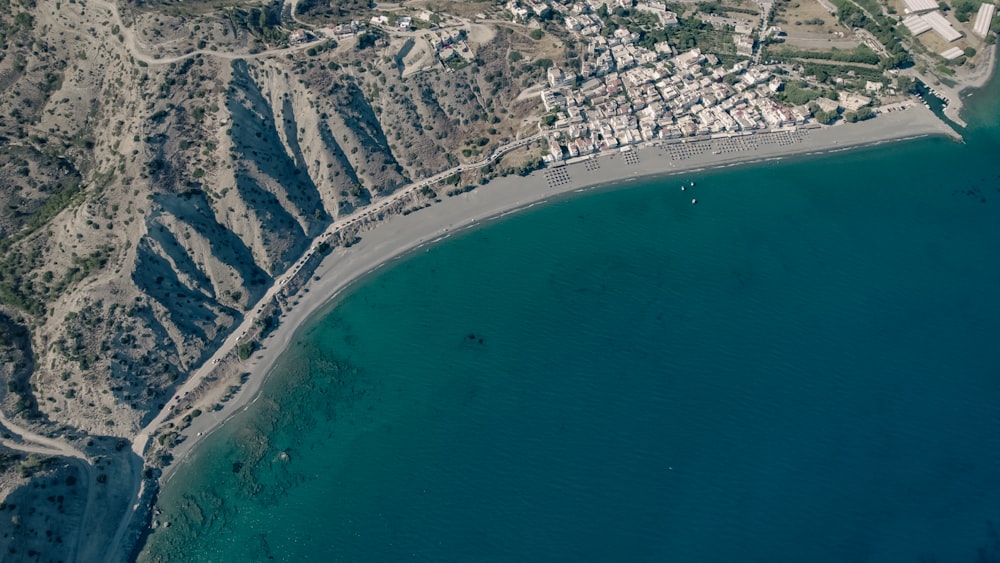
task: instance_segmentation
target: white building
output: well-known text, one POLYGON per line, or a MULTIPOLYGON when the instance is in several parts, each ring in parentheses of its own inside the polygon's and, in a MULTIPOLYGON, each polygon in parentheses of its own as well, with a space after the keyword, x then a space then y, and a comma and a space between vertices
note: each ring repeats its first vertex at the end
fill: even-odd
POLYGON ((952 42, 961 38, 963 34, 954 28, 948 20, 938 11, 934 11, 920 16, 926 23, 930 24, 932 29, 948 42, 952 42))
POLYGON ((973 28, 973 34, 984 37, 988 34, 994 16, 996 12, 996 6, 991 2, 984 2, 980 6, 973 28))
POLYGON ((940 53, 940 55, 947 60, 954 60, 959 58, 964 55, 964 51, 957 47, 953 47, 940 53))
POLYGON ((904 0, 905 13, 918 13, 937 10, 939 6, 934 0, 904 0))
POLYGON ((909 30, 912 35, 917 36, 931 29, 931 25, 921 17, 918 15, 910 15, 903 20, 903 24, 909 30))
POLYGON ((555 108, 566 108, 566 98, 561 93, 550 90, 544 90, 541 96, 546 111, 551 111, 555 108))
POLYGON ((870 98, 859 94, 851 93, 844 91, 840 91, 838 94, 840 105, 849 111, 855 111, 870 104, 871 100, 870 98))
POLYGON ((736 51, 738 55, 749 57, 753 55, 753 51, 754 41, 752 37, 745 35, 735 34, 733 36, 733 40, 736 47, 736 51))
POLYGON ((551 88, 556 89, 564 88, 570 85, 575 77, 567 74, 560 67, 553 67, 548 69, 547 74, 548 83, 551 88))

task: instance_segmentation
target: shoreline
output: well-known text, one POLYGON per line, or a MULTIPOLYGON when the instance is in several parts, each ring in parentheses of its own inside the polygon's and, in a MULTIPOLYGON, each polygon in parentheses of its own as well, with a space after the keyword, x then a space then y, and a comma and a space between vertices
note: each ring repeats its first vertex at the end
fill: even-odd
MULTIPOLYGON (((929 136, 944 136, 960 141, 961 137, 923 105, 907 101, 906 108, 879 113, 876 120, 818 128, 803 127, 749 135, 720 136, 713 139, 658 141, 598 155, 579 157, 532 172, 527 177, 511 176, 499 178, 466 193, 452 197, 441 196, 441 201, 409 215, 395 215, 360 233, 361 241, 349 248, 338 248, 323 258, 302 288, 289 299, 297 301, 274 331, 262 340, 250 360, 240 363, 240 369, 252 374, 237 394, 221 410, 196 417, 183 433, 185 440, 172 449, 173 461, 164 469, 157 483, 161 487, 170 482, 177 469, 189 463, 198 445, 262 397, 262 385, 268 380, 283 353, 310 321, 335 306, 340 296, 388 264, 458 233, 475 228, 558 198, 572 197, 576 193, 627 186, 635 181, 679 175, 701 175, 718 169, 780 161, 794 157, 805 158, 929 136)), ((142 519, 132 513, 132 526, 142 519)))
POLYGON ((995 73, 998 62, 997 57, 998 46, 996 44, 987 46, 987 52, 985 61, 972 71, 964 71, 963 75, 956 77, 954 86, 948 86, 942 83, 934 84, 928 83, 926 77, 918 76, 926 84, 933 89, 934 93, 946 102, 942 113, 951 121, 965 129, 968 125, 961 117, 961 113, 964 108, 964 98, 968 97, 969 91, 981 88, 989 82, 995 73))
POLYGON ((208 425, 208 417, 198 417, 184 433, 188 438, 173 449, 174 461, 164 469, 160 482, 165 484, 179 465, 183 464, 194 446, 259 398, 261 385, 300 327, 318 311, 332 304, 346 289, 404 254, 440 241, 477 225, 516 213, 546 202, 552 197, 603 188, 612 185, 685 173, 696 174, 723 168, 780 160, 795 156, 816 156, 938 134, 956 139, 955 133, 922 105, 914 104, 907 109, 858 124, 845 124, 810 131, 809 143, 789 146, 773 146, 775 150, 741 151, 722 157, 709 151, 683 160, 669 159, 646 163, 642 157, 662 154, 670 146, 688 147, 694 142, 634 148, 641 161, 631 168, 619 154, 581 157, 556 166, 538 170, 525 177, 507 176, 455 197, 444 197, 441 202, 406 216, 392 216, 371 230, 363 232, 360 242, 347 249, 339 248, 324 258, 305 285, 295 295, 299 302, 277 328, 260 342, 261 347, 243 367, 252 374, 242 390, 218 412, 219 424, 208 425), (557 186, 547 185, 545 172, 561 168, 572 171, 570 182, 557 186), (598 170, 586 171, 587 162, 600 162, 598 170), (516 200, 509 196, 517 188, 516 200), (426 220, 434 214, 436 220, 426 220))

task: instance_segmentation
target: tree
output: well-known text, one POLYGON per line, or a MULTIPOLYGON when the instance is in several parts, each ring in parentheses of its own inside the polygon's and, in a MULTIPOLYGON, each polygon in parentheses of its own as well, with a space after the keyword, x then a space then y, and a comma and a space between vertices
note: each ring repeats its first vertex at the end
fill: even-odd
POLYGON ((897 88, 899 91, 909 93, 914 91, 915 87, 915 81, 912 77, 904 75, 897 76, 897 88))
POLYGON ((247 360, 251 356, 255 349, 256 345, 255 341, 249 341, 239 345, 237 350, 239 359, 243 361, 247 360))

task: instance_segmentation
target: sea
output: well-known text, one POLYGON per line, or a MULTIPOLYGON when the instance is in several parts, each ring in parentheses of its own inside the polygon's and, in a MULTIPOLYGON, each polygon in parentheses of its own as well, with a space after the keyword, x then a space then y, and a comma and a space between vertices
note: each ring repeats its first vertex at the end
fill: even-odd
POLYGON ((330 561, 983 562, 1000 560, 1000 135, 997 82, 968 99, 966 144, 937 137, 612 186, 550 202, 420 250, 362 280, 304 326, 269 378, 258 401, 201 444, 158 495, 160 527, 149 535, 138 561, 330 561))

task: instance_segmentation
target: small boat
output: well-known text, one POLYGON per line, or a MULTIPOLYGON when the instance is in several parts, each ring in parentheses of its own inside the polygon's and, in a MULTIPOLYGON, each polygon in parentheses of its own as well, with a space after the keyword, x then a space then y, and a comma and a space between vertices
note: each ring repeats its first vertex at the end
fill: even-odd
POLYGON ((697 204, 697 199, 692 199, 691 204, 692 202, 692 206, 693 205, 697 204))
POLYGON ((681 190, 684 191, 686 191, 686 187, 685 186, 681 186, 681 190))
POLYGON ((693 181, 689 184, 693 187, 695 186, 695 182, 693 181))

